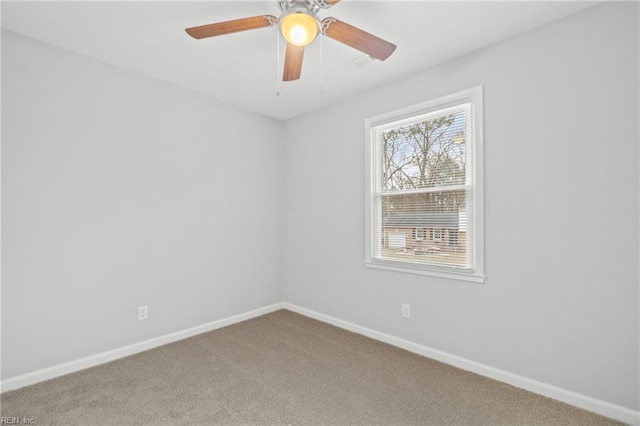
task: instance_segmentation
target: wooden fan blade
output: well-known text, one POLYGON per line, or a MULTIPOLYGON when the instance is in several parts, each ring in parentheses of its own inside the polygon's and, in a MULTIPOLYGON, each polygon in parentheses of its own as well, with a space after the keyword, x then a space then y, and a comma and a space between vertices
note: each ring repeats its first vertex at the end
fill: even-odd
POLYGON ((388 58, 396 49, 395 45, 351 25, 333 18, 326 18, 322 20, 322 25, 324 29, 324 34, 328 37, 345 44, 373 57, 382 61, 388 58))
POLYGON ((287 43, 287 47, 285 57, 284 69, 283 76, 283 81, 291 81, 296 80, 300 78, 303 59, 304 51, 304 46, 297 46, 287 43))
POLYGON ((194 38, 199 39, 217 36, 237 32, 267 27, 276 25, 278 20, 275 16, 269 15, 262 15, 253 17, 245 18, 200 26, 184 29, 188 34, 194 38))

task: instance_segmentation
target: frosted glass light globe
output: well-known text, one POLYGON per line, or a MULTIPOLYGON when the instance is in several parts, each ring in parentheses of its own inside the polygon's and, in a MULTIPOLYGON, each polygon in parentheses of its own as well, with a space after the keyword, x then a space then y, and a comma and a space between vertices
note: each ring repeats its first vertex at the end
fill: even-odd
POLYGON ((318 33, 318 23, 314 17, 304 13, 296 12, 283 17, 281 21, 281 33, 288 43, 297 46, 306 46, 314 40, 318 33))

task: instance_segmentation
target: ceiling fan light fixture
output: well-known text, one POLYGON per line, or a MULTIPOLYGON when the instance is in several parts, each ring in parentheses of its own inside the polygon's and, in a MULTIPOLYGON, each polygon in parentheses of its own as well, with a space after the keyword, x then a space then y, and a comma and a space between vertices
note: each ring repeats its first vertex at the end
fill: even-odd
POLYGON ((332 17, 327 17, 320 20, 317 14, 320 9, 326 9, 338 3, 341 0, 275 0, 281 12, 279 17, 271 15, 261 15, 186 28, 187 34, 196 39, 208 38, 238 32, 270 27, 278 26, 278 56, 280 52, 279 41, 281 35, 287 41, 282 79, 284 81, 292 81, 300 78, 305 47, 311 43, 320 33, 329 38, 358 50, 373 59, 384 61, 392 54, 397 46, 372 34, 332 17))
POLYGON ((295 46, 305 46, 311 43, 316 37, 319 31, 319 25, 316 18, 313 16, 303 12, 297 11, 285 15, 281 18, 280 27, 281 34, 285 38, 287 42, 295 46))

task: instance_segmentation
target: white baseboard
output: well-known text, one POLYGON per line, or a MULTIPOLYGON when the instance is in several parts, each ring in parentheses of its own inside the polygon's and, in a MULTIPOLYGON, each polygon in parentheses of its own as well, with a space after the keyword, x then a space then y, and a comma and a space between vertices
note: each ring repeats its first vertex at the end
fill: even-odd
POLYGON ((0 382, 0 390, 3 392, 12 390, 37 383, 115 360, 177 341, 203 333, 237 323, 256 317, 282 309, 282 302, 272 305, 218 320, 205 324, 122 347, 62 364, 13 377, 0 382))
POLYGON ((551 385, 489 366, 467 359, 383 333, 345 321, 285 302, 283 308, 300 314, 371 338, 450 365, 542 395, 631 425, 640 425, 640 412, 551 385))
POLYGON ((275 304, 177 332, 129 345, 109 351, 7 379, 0 382, 0 388, 2 392, 13 390, 115 360, 177 341, 253 318, 282 309, 286 309, 317 320, 372 338, 429 358, 509 384, 628 424, 640 426, 640 412, 518 375, 396 337, 285 302, 275 304))

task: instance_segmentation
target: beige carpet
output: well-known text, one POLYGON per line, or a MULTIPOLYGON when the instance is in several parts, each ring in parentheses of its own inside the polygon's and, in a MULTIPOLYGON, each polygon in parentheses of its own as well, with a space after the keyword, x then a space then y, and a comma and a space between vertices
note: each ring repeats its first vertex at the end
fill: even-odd
POLYGON ((111 425, 139 424, 155 425, 172 424, 350 424, 505 425, 543 424, 562 425, 601 425, 618 423, 599 416, 396 348, 284 310, 109 363, 1 395, 1 416, 24 416, 33 418, 36 425, 54 424, 111 425))

